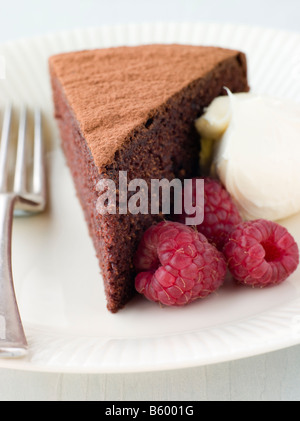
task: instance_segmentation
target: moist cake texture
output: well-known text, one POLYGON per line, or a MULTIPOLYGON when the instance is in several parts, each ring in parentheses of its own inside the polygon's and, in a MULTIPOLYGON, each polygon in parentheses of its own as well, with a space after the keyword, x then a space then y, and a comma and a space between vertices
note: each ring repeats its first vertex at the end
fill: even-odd
POLYGON ((135 295, 134 282, 135 274, 133 258, 141 237, 147 228, 165 216, 152 214, 100 215, 95 208, 100 193, 96 186, 100 179, 112 179, 118 187, 119 171, 127 171, 128 181, 137 178, 145 179, 149 185, 151 179, 190 178, 200 173, 198 160, 200 143, 193 123, 214 98, 225 93, 224 85, 234 92, 248 91, 246 57, 242 52, 214 47, 174 45, 151 45, 132 47, 121 47, 66 53, 52 56, 49 61, 51 80, 56 118, 59 126, 62 145, 84 213, 99 262, 103 278, 108 310, 114 313, 121 309, 135 295))

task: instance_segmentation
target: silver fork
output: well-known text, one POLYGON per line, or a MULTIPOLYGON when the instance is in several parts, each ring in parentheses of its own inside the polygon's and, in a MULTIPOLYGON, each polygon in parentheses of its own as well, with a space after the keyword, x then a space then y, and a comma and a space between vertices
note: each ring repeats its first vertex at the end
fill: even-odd
POLYGON ((32 173, 32 187, 28 188, 29 180, 27 157, 27 112, 25 106, 20 113, 17 148, 15 161, 13 186, 9 187, 9 170, 8 166, 9 150, 13 146, 11 137, 12 107, 8 106, 5 110, 3 120, 0 148, 0 357, 20 357, 27 354, 28 346, 17 303, 13 281, 11 258, 12 225, 14 213, 23 214, 30 214, 43 211, 46 204, 46 194, 45 171, 42 132, 42 120, 40 111, 36 110, 34 116, 33 168, 32 173))

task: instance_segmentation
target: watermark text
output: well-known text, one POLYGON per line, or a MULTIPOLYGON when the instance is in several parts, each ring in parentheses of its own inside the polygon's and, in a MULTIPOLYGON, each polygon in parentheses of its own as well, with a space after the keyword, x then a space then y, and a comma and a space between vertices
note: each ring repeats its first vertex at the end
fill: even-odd
POLYGON ((127 171, 120 171, 117 184, 114 180, 108 179, 101 179, 96 186, 99 196, 96 205, 97 212, 102 215, 109 214, 149 214, 156 215, 160 214, 167 215, 173 214, 178 215, 182 214, 186 215, 185 222, 186 225, 198 225, 202 223, 204 218, 204 179, 186 179, 182 181, 176 178, 172 180, 164 179, 152 179, 147 182, 143 179, 137 178, 128 182, 128 176, 127 171))

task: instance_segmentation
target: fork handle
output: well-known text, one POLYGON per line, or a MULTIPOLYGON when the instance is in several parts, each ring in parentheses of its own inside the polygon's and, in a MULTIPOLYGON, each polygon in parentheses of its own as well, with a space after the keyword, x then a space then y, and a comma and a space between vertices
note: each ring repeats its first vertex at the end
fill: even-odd
POLYGON ((13 281, 11 257, 12 228, 14 207, 17 197, 15 194, 0 194, 0 357, 19 357, 25 355, 27 351, 27 343, 22 324, 16 299, 13 281))

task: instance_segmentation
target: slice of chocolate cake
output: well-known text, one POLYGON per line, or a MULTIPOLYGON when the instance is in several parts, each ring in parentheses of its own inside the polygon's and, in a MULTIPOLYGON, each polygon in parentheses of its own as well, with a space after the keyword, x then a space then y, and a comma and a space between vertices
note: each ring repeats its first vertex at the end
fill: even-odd
POLYGON ((95 206, 99 195, 98 180, 111 178, 118 187, 119 171, 127 171, 128 182, 137 178, 145 180, 149 183, 151 179, 189 178, 198 173, 199 140, 194 128, 194 121, 215 97, 225 93, 224 85, 233 92, 248 91, 246 60, 243 53, 222 48, 175 45, 148 45, 133 47, 122 47, 60 54, 50 58, 50 70, 56 118, 59 125, 63 149, 74 180, 78 196, 82 206, 100 265, 104 283, 108 310, 115 312, 122 308, 135 293, 134 284, 135 273, 133 259, 139 240, 146 229, 156 221, 161 219, 163 215, 139 214, 112 214, 100 215, 95 206))

